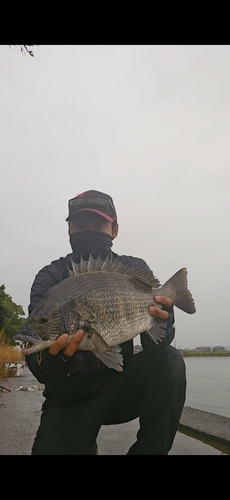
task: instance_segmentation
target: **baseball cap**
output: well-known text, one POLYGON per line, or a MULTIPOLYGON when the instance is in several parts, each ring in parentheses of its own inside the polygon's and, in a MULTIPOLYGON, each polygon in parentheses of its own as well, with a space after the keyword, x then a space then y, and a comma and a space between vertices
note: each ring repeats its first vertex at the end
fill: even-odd
POLYGON ((117 216, 115 207, 112 198, 107 194, 94 190, 89 190, 84 192, 69 200, 68 205, 69 213, 66 221, 73 220, 76 214, 82 212, 92 212, 97 214, 101 216, 110 222, 117 221, 117 216))

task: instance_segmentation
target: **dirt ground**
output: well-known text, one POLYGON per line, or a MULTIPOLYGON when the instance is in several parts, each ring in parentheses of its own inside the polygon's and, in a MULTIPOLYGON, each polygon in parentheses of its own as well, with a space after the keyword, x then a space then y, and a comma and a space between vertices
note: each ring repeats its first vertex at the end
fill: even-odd
MULTIPOLYGON (((21 376, 16 376, 7 379, 3 379, 0 384, 11 391, 1 390, 0 395, 0 455, 30 455, 33 442, 40 420, 41 408, 44 398, 42 394, 43 390, 43 386, 36 380, 27 367, 25 367, 22 372, 21 376)), ((97 441, 98 443, 99 455, 125 455, 131 445, 135 440, 136 433, 138 429, 138 419, 126 424, 111 426, 102 426, 97 441)), ((222 455, 219 451, 197 440, 193 439, 178 432, 175 438, 174 443, 169 455, 222 455)))

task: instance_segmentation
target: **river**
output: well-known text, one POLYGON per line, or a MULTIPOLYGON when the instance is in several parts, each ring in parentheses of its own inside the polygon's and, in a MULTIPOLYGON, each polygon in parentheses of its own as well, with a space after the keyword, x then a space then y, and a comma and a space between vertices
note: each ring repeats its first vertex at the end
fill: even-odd
POLYGON ((187 395, 185 405, 194 408, 225 416, 230 418, 230 357, 226 357, 184 357, 187 375, 187 395))

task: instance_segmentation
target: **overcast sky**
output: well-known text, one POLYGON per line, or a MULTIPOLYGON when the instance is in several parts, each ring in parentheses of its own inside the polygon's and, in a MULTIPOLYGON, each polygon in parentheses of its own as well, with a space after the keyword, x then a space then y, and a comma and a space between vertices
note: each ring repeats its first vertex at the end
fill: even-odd
POLYGON ((3 44, 0 48, 1 77, 0 106, 1 167, 0 188, 0 235, 1 239, 0 284, 5 284, 6 291, 17 304, 21 304, 27 314, 31 285, 37 272, 45 265, 70 252, 66 219, 68 199, 87 189, 95 189, 110 193, 118 212, 119 234, 113 245, 114 252, 141 257, 145 260, 162 283, 182 267, 187 267, 189 287, 195 299, 197 314, 189 315, 175 308, 176 326, 176 347, 181 348, 208 345, 230 346, 230 284, 230 46, 201 45, 161 46, 147 45, 121 46, 34 46, 34 58, 22 56, 19 45, 11 48, 3 44))

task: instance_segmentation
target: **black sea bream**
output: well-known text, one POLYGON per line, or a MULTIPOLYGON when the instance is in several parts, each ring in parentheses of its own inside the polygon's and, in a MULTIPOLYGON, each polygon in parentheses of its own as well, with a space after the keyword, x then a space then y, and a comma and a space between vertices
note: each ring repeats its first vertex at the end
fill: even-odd
POLYGON ((26 320, 14 338, 27 344, 22 351, 26 355, 49 347, 62 333, 68 333, 70 342, 78 329, 84 329, 85 335, 79 346, 79 350, 90 350, 108 366, 122 372, 122 358, 119 345, 135 337, 142 332, 146 332, 154 342, 159 343, 165 335, 167 321, 154 317, 148 313, 148 306, 153 305, 162 308, 162 306, 154 301, 154 296, 161 295, 171 298, 175 306, 190 314, 195 312, 195 305, 191 294, 187 287, 187 268, 182 268, 162 286, 152 272, 123 264, 116 259, 112 263, 108 257, 104 261, 99 257, 95 260, 91 255, 88 261, 81 259, 79 264, 72 263, 72 268, 70 276, 48 290, 39 303, 26 320))

